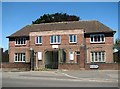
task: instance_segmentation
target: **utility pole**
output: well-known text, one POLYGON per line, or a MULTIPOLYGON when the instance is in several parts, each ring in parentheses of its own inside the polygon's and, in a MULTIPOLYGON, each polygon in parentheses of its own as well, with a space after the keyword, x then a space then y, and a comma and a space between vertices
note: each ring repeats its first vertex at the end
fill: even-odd
POLYGON ((2 58, 3 52, 3 48, 0 47, 0 63, 2 63, 2 58))

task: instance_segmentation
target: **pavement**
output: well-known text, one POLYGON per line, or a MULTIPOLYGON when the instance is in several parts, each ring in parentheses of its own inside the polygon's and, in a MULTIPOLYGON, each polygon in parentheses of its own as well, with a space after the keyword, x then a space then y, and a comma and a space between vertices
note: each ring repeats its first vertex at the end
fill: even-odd
POLYGON ((19 72, 3 72, 2 75, 3 78, 22 78, 26 79, 24 78, 29 79, 27 78, 32 79, 45 79, 54 80, 52 79, 56 80, 60 80, 75 81, 84 81, 99 82, 116 82, 117 84, 118 80, 118 71, 116 70, 84 70, 80 71, 70 70, 72 71, 66 70, 55 70, 51 71, 35 71, 19 72))

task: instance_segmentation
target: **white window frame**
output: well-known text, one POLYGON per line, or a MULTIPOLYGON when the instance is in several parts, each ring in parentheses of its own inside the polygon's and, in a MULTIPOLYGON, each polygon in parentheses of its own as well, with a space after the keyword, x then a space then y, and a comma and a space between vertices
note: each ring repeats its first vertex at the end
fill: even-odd
POLYGON ((72 51, 70 52, 69 53, 69 60, 72 61, 74 60, 74 53, 76 53, 72 51), (72 59, 71 57, 72 55, 72 59), (71 53, 72 53, 72 54, 71 55, 71 53))
POLYGON ((77 43, 77 35, 72 34, 70 35, 69 36, 69 43, 77 43), (70 36, 72 36, 72 42, 70 42, 70 36), (74 42, 74 35, 76 38, 76 42, 74 42))
POLYGON ((61 43, 61 36, 59 35, 51 35, 50 38, 50 44, 59 44, 61 43), (58 42, 58 37, 60 37, 60 42, 58 42), (51 38, 52 39, 53 36, 53 43, 52 42, 51 38), (56 40, 56 42, 54 42, 55 38, 56 40))
POLYGON ((37 36, 35 37, 35 44, 42 44, 42 36, 37 36), (41 43, 40 43, 40 38, 41 38, 41 43), (37 40, 38 40, 38 43, 37 43, 37 40), (37 38, 38 38, 38 39, 37 38))
POLYGON ((90 43, 103 43, 105 42, 105 35, 103 34, 91 34, 90 37, 90 43), (94 37, 96 36, 100 36, 100 41, 97 41, 95 42, 94 38, 95 39, 94 37), (102 41, 102 35, 104 37, 104 41, 102 41), (91 37, 93 37, 93 41, 92 42, 91 37))
POLYGON ((26 58, 26 57, 25 53, 15 53, 14 56, 14 62, 25 62, 26 58), (18 60, 19 58, 19 54, 23 55, 22 56, 22 60, 18 60), (16 57, 17 55, 17 59, 16 61, 16 57), (24 58, 25 56, 25 60, 23 60, 24 58))
POLYGON ((38 52, 38 60, 42 60, 42 52, 38 52))
POLYGON ((15 45, 21 45, 26 45, 26 38, 15 38, 15 45), (23 42, 23 44, 21 42, 22 40, 23 42), (19 41, 20 40, 20 43, 18 43, 19 41), (24 43, 24 41, 25 41, 25 42, 24 43))
POLYGON ((98 52, 91 52, 90 55, 90 60, 91 62, 106 62, 106 52, 104 51, 96 51, 98 52), (99 52, 101 52, 101 61, 99 61, 99 52), (95 53, 97 53, 97 61, 95 59, 95 53), (104 54, 104 61, 103 61, 102 54, 103 52, 104 54), (93 53, 93 61, 92 60, 92 53, 93 53))

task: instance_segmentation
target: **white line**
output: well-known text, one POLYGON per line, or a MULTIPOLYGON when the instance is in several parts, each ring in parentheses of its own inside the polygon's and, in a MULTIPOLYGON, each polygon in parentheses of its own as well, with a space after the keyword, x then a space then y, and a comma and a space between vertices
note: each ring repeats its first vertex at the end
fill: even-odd
POLYGON ((71 78, 79 79, 80 78, 76 77, 69 75, 65 73, 61 73, 64 75, 71 78))

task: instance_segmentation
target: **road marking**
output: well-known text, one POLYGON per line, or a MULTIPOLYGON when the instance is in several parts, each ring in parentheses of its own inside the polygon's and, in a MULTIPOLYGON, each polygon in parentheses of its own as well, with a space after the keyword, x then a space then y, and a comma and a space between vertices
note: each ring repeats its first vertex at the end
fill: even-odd
POLYGON ((79 79, 80 78, 76 77, 69 75, 65 73, 61 73, 64 75, 71 78, 79 79))

